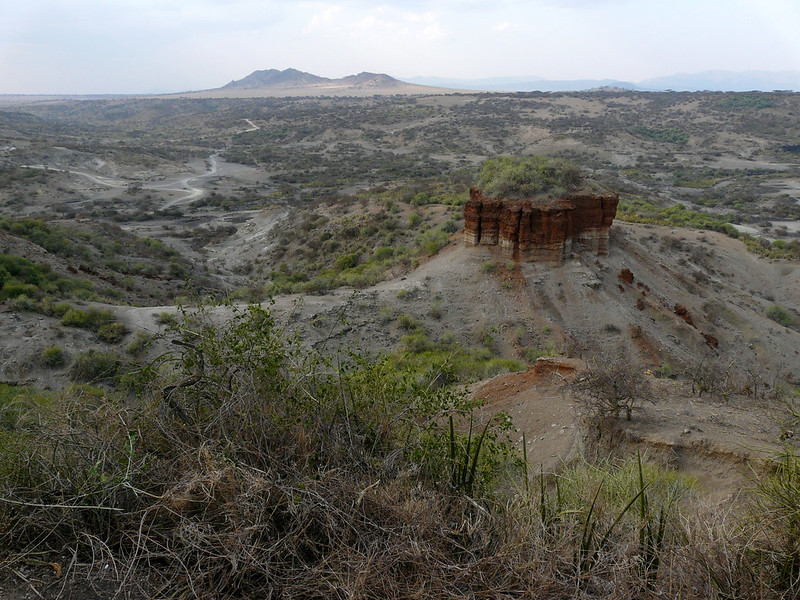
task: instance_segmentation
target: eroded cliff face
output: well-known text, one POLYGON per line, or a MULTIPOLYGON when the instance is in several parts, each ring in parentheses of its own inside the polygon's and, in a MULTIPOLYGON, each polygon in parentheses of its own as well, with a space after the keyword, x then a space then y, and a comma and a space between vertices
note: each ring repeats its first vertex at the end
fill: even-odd
POLYGON ((577 192, 560 198, 509 200, 486 197, 474 187, 470 192, 470 199, 465 206, 465 244, 470 245, 500 245, 504 255, 522 261, 544 261, 558 264, 574 251, 586 250, 602 256, 608 254, 608 232, 615 216, 618 202, 618 195, 610 192, 604 194, 577 192))

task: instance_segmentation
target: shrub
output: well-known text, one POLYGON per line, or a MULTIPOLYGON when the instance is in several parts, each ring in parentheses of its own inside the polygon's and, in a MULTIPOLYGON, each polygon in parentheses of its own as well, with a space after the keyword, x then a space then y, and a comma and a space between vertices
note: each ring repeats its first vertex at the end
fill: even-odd
POLYGON ((450 234, 455 233, 457 230, 456 222, 451 219, 446 221, 440 226, 440 230, 445 233, 450 234))
POLYGON ((394 249, 388 246, 384 246, 376 249, 373 254, 373 259, 380 261, 388 259, 394 256, 394 249))
POLYGON ((420 330, 422 329, 422 324, 416 319, 410 315, 406 314, 402 314, 397 317, 396 321, 399 328, 405 330, 405 331, 420 330))
POLYGON ((336 260, 336 267, 341 270, 353 268, 358 264, 360 253, 354 252, 355 253, 346 254, 339 256, 336 260))
POLYGON ((421 252, 427 255, 432 255, 436 253, 449 242, 449 238, 447 234, 439 230, 430 230, 418 236, 417 243, 421 252))
POLYGON ((98 328, 97 333, 98 338, 102 341, 111 344, 116 344, 122 341, 127 333, 127 330, 123 323, 115 321, 101 326, 98 328))
POLYGON ((162 312, 157 314, 155 320, 157 324, 163 326, 168 327, 174 327, 178 325, 178 319, 176 315, 172 313, 168 312, 162 312))
POLYGON ((766 316, 772 320, 786 327, 792 326, 794 322, 792 315, 787 310, 780 306, 776 305, 770 305, 766 311, 766 316))
POLYGON ((147 352, 154 340, 154 336, 141 331, 137 331, 132 342, 126 347, 126 352, 133 356, 139 356, 147 352))
POLYGON ((66 359, 65 351, 60 346, 50 346, 42 351, 41 361, 43 366, 50 368, 58 368, 64 366, 66 359))
POLYGON ((394 310, 391 306, 387 306, 380 307, 378 315, 379 322, 383 324, 387 324, 391 322, 394 318, 394 310))
POLYGON ((104 309, 98 309, 93 307, 85 311, 73 307, 65 312, 61 320, 61 324, 65 326, 89 329, 93 331, 98 331, 102 326, 115 321, 115 316, 111 311, 104 309))
POLYGON ((765 571, 771 574, 775 587, 788 591, 800 592, 800 458, 792 447, 777 453, 774 470, 758 478, 756 484, 756 497, 754 519, 760 529, 765 535, 759 536, 757 544, 759 551, 752 554, 762 560, 765 571))
POLYGON ((97 382, 113 378, 119 373, 121 363, 118 356, 111 352, 102 352, 95 350, 90 350, 76 356, 69 372, 70 379, 76 382, 90 383, 97 382))

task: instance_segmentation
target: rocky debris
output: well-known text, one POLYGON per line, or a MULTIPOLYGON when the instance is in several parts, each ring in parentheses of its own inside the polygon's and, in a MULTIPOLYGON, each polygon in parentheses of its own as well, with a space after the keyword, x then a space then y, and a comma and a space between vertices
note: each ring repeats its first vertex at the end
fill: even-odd
POLYGON ((719 343, 717 338, 710 334, 704 333, 706 332, 701 332, 701 334, 705 339, 706 344, 708 344, 711 348, 716 349, 719 343))
POLYGON ((559 264, 574 251, 587 250, 599 255, 608 255, 608 232, 616 213, 618 197, 615 193, 602 194, 583 192, 572 193, 560 198, 553 198, 510 200, 486 197, 478 190, 473 187, 470 191, 470 199, 465 206, 465 230, 464 237, 466 245, 500 245, 503 254, 514 259, 530 262, 544 261, 559 264))
POLYGON ((679 304, 674 305, 674 313, 680 317, 688 324, 693 327, 696 327, 693 322, 693 320, 690 314, 686 308, 679 304))
POLYGON ((618 275, 618 278, 629 285, 633 283, 634 279, 634 275, 632 274, 631 270, 627 268, 623 268, 618 275))
POLYGON ((587 273, 582 273, 582 279, 581 283, 586 287, 596 290, 600 288, 602 284, 602 280, 593 273, 587 273))
POLYGON ((636 304, 636 308, 641 311, 645 309, 645 304, 641 296, 637 300, 636 304))

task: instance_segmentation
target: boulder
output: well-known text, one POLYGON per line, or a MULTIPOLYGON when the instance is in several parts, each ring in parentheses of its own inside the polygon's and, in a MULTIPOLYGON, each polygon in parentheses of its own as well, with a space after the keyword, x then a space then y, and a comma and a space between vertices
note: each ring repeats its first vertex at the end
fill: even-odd
POLYGON ((618 278, 629 285, 633 283, 634 279, 634 276, 631 271, 627 268, 623 268, 618 275, 618 278))

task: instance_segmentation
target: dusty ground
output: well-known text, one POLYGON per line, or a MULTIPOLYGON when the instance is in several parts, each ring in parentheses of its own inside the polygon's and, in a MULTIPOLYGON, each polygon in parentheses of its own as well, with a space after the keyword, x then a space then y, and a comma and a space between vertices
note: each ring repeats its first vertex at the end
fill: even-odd
POLYGON ((600 459, 623 457, 638 450, 651 461, 679 470, 696 478, 699 490, 705 498, 718 502, 730 500, 751 488, 753 473, 762 469, 772 454, 780 449, 781 423, 785 416, 776 405, 740 396, 727 402, 711 397, 698 398, 683 382, 650 378, 654 391, 651 402, 645 402, 630 420, 608 421, 599 432, 586 419, 586 408, 573 394, 570 381, 558 376, 538 376, 532 368, 526 372, 505 374, 473 386, 472 394, 486 401, 486 413, 502 412, 511 415, 517 430, 514 440, 521 449, 525 438, 528 464, 537 471, 556 472, 571 461, 579 458, 600 459))

